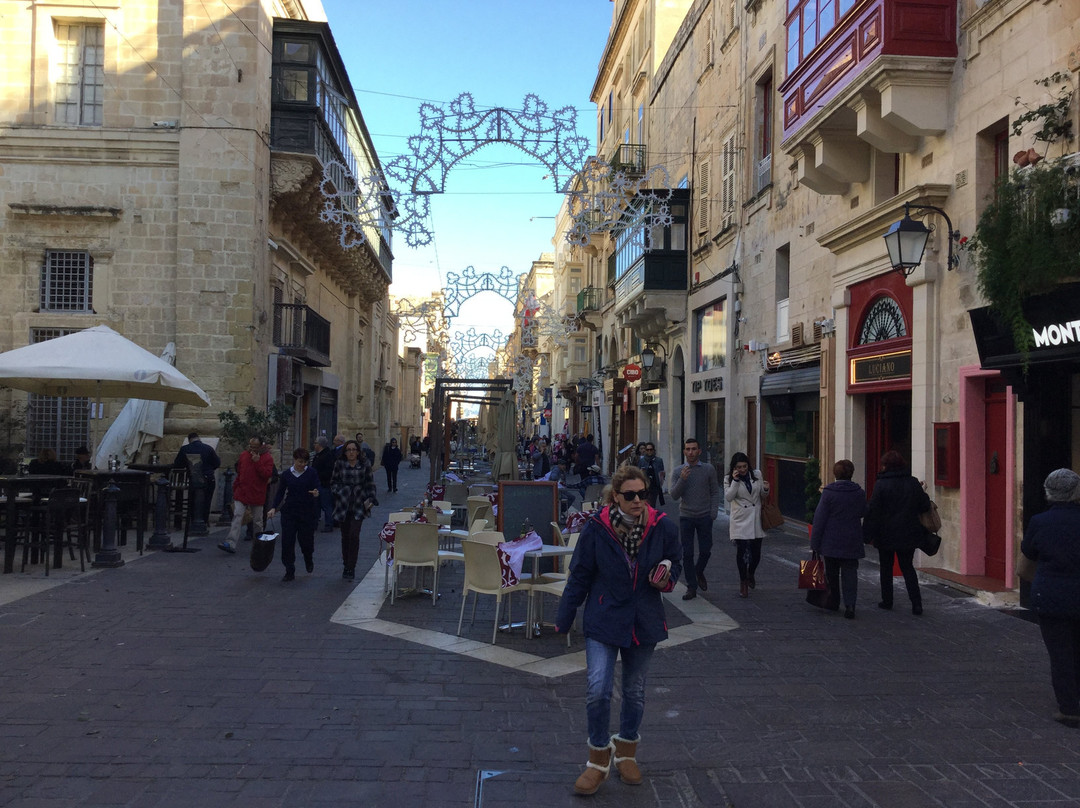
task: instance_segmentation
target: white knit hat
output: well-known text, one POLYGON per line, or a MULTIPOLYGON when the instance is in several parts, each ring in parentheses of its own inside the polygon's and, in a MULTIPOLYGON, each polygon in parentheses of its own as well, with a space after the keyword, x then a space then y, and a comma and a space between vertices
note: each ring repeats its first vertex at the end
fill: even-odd
POLYGON ((1080 500, 1080 476, 1070 469, 1062 468, 1051 472, 1044 481, 1044 491, 1047 502, 1052 503, 1074 502, 1080 500))

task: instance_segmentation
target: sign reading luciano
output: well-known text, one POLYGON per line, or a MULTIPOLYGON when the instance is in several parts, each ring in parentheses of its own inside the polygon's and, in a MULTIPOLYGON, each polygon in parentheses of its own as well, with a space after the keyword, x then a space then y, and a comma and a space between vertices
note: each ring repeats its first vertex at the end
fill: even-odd
POLYGON ((910 378, 911 374, 911 350, 860 358, 850 359, 850 384, 868 383, 910 378))

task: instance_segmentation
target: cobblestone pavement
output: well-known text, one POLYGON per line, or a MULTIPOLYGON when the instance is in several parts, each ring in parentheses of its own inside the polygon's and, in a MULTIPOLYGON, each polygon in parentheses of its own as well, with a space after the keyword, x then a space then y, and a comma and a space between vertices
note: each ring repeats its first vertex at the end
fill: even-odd
MULTIPOLYGON (((934 582, 924 586, 925 615, 914 617, 899 586, 895 611, 877 609, 876 565, 864 561, 856 620, 809 608, 794 584, 804 538, 774 530, 750 599, 740 600, 726 526, 720 521, 701 612, 670 610, 682 631, 701 623, 718 629, 658 650, 651 672, 640 756, 647 783, 636 789, 611 779, 587 802, 571 793, 585 758, 584 672, 544 675, 455 650, 460 587, 448 569, 437 606, 416 599, 379 603, 383 574, 378 566, 355 586, 342 580, 337 535, 317 533, 316 572, 284 585, 279 561, 264 573, 252 573, 242 552, 230 557, 216 548, 221 532, 192 542, 200 553, 148 553, 116 569, 54 574, 46 583, 39 569, 0 577, 0 805, 26 807, 117 806, 207 808, 218 806, 561 806, 799 808, 1074 806, 1080 803, 1080 732, 1055 724, 1046 658, 1036 626, 934 582), (393 628, 375 633, 340 617, 374 597, 375 620, 393 628), (417 630, 446 638, 443 647, 417 639, 417 630)), ((507 634, 493 651, 570 659, 583 648, 579 633, 567 651, 564 638, 547 632, 531 642, 507 634)), ((376 518, 419 498, 428 473, 402 468, 400 494, 385 496, 376 518)), ((460 642, 486 646, 492 612, 483 604, 460 642)), ((375 561, 375 526, 364 527, 362 557, 375 561)))

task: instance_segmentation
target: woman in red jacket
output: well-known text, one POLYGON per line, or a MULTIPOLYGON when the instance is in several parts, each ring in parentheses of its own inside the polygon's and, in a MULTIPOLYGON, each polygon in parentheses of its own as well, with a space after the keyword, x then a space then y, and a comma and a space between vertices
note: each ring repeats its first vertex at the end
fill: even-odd
POLYGON ((244 525, 243 519, 246 512, 250 511, 255 536, 263 531, 264 521, 263 516, 267 495, 267 488, 273 473, 274 464, 271 452, 260 437, 256 436, 249 439, 248 449, 239 456, 236 465, 237 476, 233 488, 233 517, 227 539, 219 544, 219 548, 229 553, 235 553, 237 544, 244 525))

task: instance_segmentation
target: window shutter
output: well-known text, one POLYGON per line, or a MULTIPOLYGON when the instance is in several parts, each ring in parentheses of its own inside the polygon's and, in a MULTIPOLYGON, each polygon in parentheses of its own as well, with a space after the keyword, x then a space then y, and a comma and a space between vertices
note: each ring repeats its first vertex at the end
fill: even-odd
POLYGON ((703 160, 698 167, 698 181, 695 190, 697 230, 699 234, 707 233, 709 225, 709 201, 711 160, 703 160))
POLYGON ((734 225, 735 195, 735 173, 736 155, 734 135, 724 142, 723 156, 721 201, 722 205, 722 220, 721 229, 725 229, 734 225))

